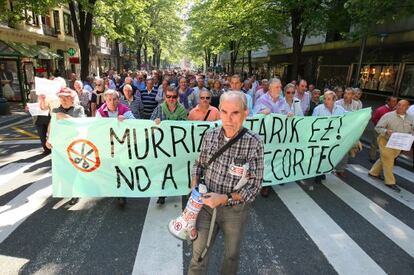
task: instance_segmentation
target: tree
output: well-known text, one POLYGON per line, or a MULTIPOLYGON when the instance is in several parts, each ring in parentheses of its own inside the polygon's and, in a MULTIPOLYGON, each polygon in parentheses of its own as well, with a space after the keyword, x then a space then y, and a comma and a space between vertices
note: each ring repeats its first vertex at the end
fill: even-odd
POLYGON ((274 28, 271 27, 274 23, 275 18, 268 16, 266 9, 268 6, 267 2, 263 0, 255 0, 251 1, 241 0, 234 0, 230 1, 224 0, 209 0, 199 2, 192 8, 189 20, 191 28, 191 35, 189 41, 197 46, 204 51, 204 57, 206 65, 210 64, 211 57, 226 50, 230 53, 230 72, 234 74, 235 65, 240 52, 257 49, 261 46, 275 41, 278 36, 274 28))

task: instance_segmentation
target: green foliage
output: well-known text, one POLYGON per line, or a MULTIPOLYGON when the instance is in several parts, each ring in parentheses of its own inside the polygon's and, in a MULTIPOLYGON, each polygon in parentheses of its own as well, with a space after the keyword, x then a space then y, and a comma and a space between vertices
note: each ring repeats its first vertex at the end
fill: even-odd
POLYGON ((379 25, 396 22, 414 14, 414 2, 411 0, 385 0, 381 1, 377 0, 366 0, 362 1, 358 0, 347 0, 344 6, 347 10, 352 21, 355 26, 354 34, 358 36, 367 35, 372 34, 379 25))

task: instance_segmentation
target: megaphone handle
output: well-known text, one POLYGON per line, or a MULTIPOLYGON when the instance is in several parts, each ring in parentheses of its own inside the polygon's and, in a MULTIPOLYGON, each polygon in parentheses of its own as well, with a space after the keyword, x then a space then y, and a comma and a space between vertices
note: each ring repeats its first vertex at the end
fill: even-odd
POLYGON ((215 225, 216 217, 216 213, 217 209, 215 207, 213 210, 210 226, 207 240, 206 245, 203 251, 198 259, 198 262, 201 262, 206 255, 208 251, 209 247, 210 246, 213 233, 215 225))

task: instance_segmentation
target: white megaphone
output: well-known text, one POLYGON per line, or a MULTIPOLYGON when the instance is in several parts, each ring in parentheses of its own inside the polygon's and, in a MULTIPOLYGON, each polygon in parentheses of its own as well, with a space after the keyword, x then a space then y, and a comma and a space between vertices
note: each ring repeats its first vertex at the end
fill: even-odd
POLYGON ((196 228, 196 223, 197 217, 203 205, 202 199, 202 195, 207 192, 207 187, 203 184, 199 184, 199 186, 192 189, 191 195, 183 212, 180 216, 175 219, 171 220, 168 225, 169 230, 172 235, 180 239, 184 240, 188 239, 192 241, 196 239, 198 235, 196 228))

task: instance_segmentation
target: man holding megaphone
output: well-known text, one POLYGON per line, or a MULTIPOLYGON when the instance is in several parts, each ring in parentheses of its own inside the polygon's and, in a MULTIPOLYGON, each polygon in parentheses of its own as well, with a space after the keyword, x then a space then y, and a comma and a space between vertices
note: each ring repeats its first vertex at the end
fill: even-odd
POLYGON ((208 250, 211 241, 214 241, 219 230, 223 231, 225 245, 223 264, 221 270, 221 274, 236 274, 238 269, 240 250, 240 243, 250 207, 260 189, 263 178, 264 164, 264 153, 263 142, 259 136, 243 127, 243 122, 248 115, 247 100, 243 93, 236 91, 230 91, 222 95, 220 99, 220 114, 223 126, 215 128, 207 132, 203 138, 200 155, 194 164, 192 176, 192 192, 186 208, 181 216, 170 222, 169 227, 170 232, 177 237, 193 240, 193 253, 188 274, 206 274, 208 263, 208 250))

